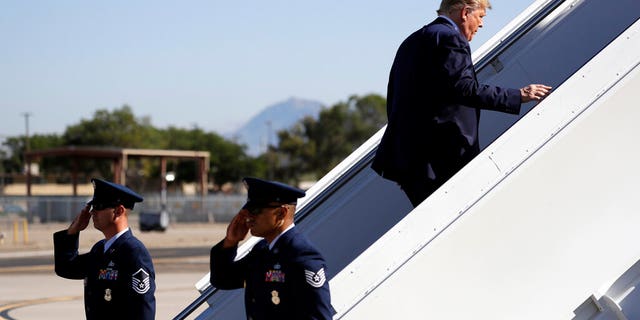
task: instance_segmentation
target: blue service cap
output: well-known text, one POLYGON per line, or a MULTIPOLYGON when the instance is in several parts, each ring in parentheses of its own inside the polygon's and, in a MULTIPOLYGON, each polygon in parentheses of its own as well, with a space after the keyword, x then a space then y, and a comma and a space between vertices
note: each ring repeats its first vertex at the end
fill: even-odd
POLYGON ((276 181, 270 181, 252 177, 245 177, 243 181, 248 191, 247 202, 242 208, 258 207, 263 206, 269 203, 274 202, 291 204, 295 204, 298 198, 304 197, 306 193, 302 190, 276 181))
POLYGON ((95 178, 91 179, 94 189, 93 198, 86 204, 91 205, 99 203, 102 204, 121 204, 126 208, 133 209, 135 202, 143 202, 143 197, 130 189, 124 186, 100 179, 95 178))

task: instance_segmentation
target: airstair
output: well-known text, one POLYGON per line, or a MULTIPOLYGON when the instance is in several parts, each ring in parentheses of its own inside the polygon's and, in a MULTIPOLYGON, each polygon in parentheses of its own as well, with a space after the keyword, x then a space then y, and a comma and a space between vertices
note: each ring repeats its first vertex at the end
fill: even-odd
MULTIPOLYGON (((640 0, 581 0, 575 1, 543 0, 535 2, 473 55, 480 82, 517 88, 533 82, 552 85, 555 91, 539 105, 526 104, 520 117, 486 111, 480 116, 482 153, 414 210, 396 185, 377 176, 369 166, 384 129, 378 132, 311 188, 300 202, 295 224, 323 253, 329 266, 328 274, 337 319, 433 318, 438 319, 562 319, 639 319, 637 296, 633 290, 640 277, 639 215, 635 205, 640 177, 640 153, 634 140, 640 136, 640 126, 633 123, 640 115, 635 96, 640 90, 640 0), (605 318, 609 313, 619 318, 605 318)), ((196 286, 202 295, 175 318, 183 319, 204 302, 209 306, 196 319, 244 319, 243 290, 222 291, 210 286, 207 274, 196 286)), ((238 251, 246 253, 258 240, 251 238, 238 251)))

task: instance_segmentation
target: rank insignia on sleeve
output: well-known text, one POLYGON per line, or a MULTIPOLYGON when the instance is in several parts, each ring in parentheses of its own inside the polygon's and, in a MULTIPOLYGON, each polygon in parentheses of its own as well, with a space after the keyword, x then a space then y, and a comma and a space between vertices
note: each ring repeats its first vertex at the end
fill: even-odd
POLYGON ((150 288, 150 278, 148 273, 141 268, 137 271, 137 272, 132 275, 132 289, 136 292, 140 294, 143 294, 147 292, 150 288))
POLYGON ((316 288, 322 287, 325 283, 326 279, 324 268, 322 268, 316 272, 305 270, 305 276, 307 283, 316 288))

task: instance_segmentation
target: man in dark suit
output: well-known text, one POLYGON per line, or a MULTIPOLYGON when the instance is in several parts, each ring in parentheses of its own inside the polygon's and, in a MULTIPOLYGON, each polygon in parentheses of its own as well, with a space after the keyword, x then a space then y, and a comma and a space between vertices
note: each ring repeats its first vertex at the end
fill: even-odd
POLYGON ((479 153, 478 130, 480 109, 494 110, 514 114, 519 114, 521 103, 544 98, 551 88, 545 85, 532 84, 520 89, 504 88, 479 84, 472 63, 469 42, 480 27, 490 5, 487 0, 443 0, 435 20, 412 34, 400 45, 391 69, 388 86, 387 101, 388 124, 371 167, 383 177, 397 182, 415 207, 479 153))
POLYGON ((235 289, 245 287, 245 308, 247 318, 255 320, 262 319, 331 319, 334 311, 330 303, 330 292, 326 272, 326 263, 321 254, 294 227, 293 219, 297 199, 305 195, 304 191, 281 183, 254 178, 245 178, 244 182, 248 190, 248 201, 230 223, 227 229, 226 237, 212 248, 210 263, 210 283, 220 289, 235 289), (247 255, 238 261, 234 261, 237 251, 238 243, 246 237, 249 230, 252 235, 264 238, 255 245, 247 255))
POLYGON ((142 243, 133 236, 128 224, 128 210, 133 208, 135 202, 141 202, 143 198, 128 188, 114 183, 98 179, 91 179, 95 189, 93 197, 74 220, 68 229, 54 233, 54 249, 55 271, 58 276, 70 279, 84 279, 85 314, 87 319, 155 319, 155 273, 150 254, 142 243), (94 227, 102 232, 105 238, 94 245, 88 253, 78 254, 79 233, 87 227, 92 217, 94 227))

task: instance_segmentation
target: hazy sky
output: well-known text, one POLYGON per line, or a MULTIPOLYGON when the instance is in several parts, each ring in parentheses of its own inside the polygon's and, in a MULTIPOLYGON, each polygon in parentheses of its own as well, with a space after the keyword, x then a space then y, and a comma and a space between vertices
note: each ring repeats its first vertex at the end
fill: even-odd
MULTIPOLYGON (((407 35, 434 19, 439 0, 264 1, 218 1, 111 0, 107 1, 55 0, 39 1, 5 0, 0 5, 0 111, 0 138, 25 134, 25 113, 29 113, 30 134, 63 133, 66 127, 92 117, 97 108, 111 110, 129 104, 137 117, 149 116, 154 126, 164 128, 170 125, 186 128, 196 127, 224 134, 238 127, 266 106, 294 97, 316 100, 328 106, 347 99, 349 95, 375 93, 385 96, 389 68, 399 44, 407 35)), ((534 1, 530 0, 491 0, 493 9, 488 11, 484 27, 471 42, 472 50, 476 49, 534 1)))

